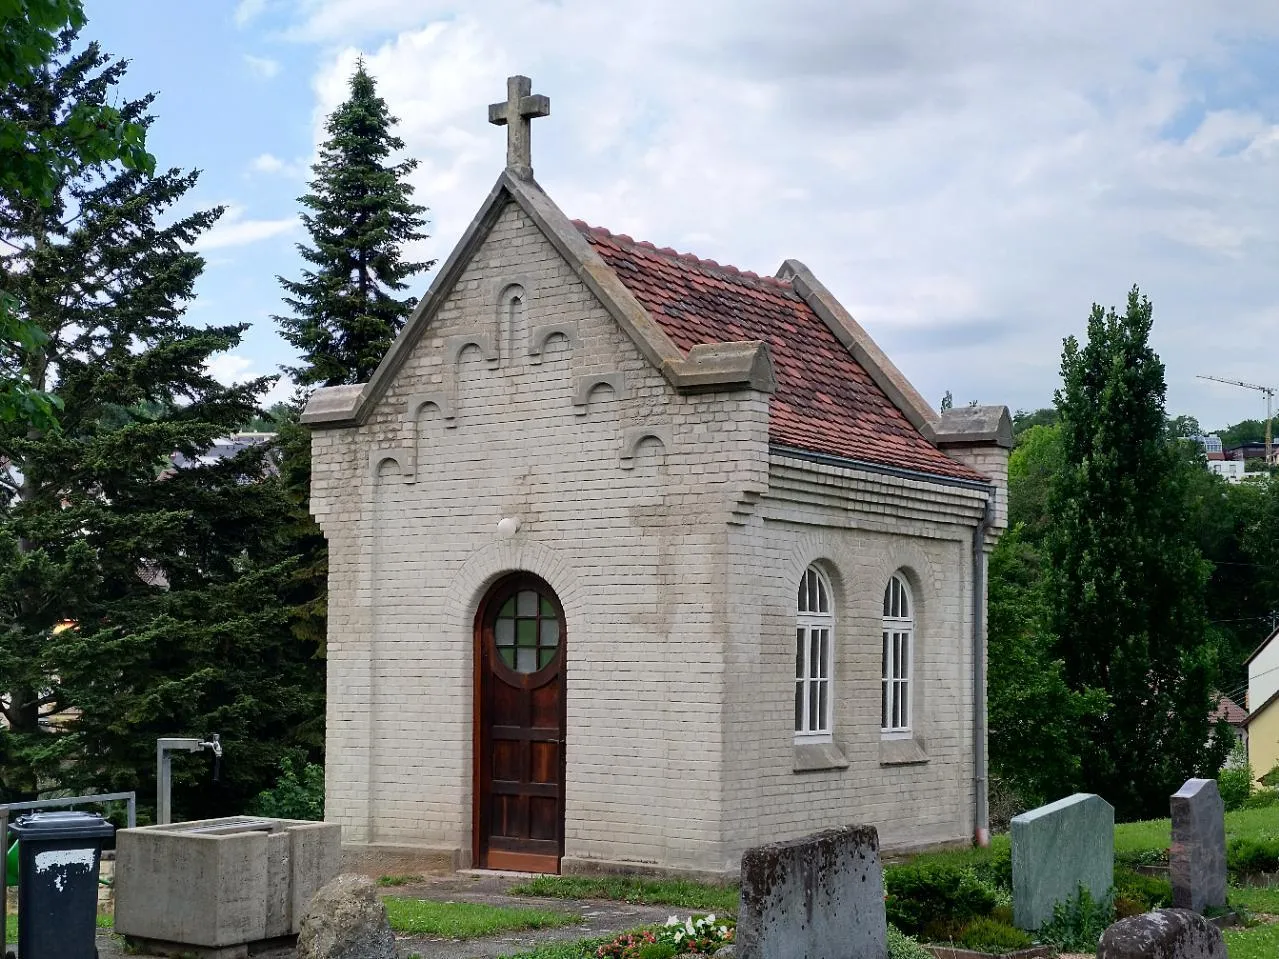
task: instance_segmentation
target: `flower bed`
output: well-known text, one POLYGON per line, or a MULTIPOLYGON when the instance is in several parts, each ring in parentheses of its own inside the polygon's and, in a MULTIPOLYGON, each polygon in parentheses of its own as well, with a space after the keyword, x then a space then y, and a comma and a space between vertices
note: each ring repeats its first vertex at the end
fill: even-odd
POLYGON ((734 942, 735 920, 725 917, 718 918, 712 914, 700 917, 690 917, 684 920, 672 915, 664 925, 654 930, 645 930, 623 934, 596 949, 595 956, 599 959, 671 959, 678 955, 710 955, 720 948, 734 942))

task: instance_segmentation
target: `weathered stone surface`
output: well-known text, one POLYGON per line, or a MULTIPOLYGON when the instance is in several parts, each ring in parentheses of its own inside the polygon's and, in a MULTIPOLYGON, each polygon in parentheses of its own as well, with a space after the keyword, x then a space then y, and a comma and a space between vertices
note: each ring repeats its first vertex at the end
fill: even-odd
POLYGON ((1121 920, 1107 929, 1100 942, 1098 959, 1226 959, 1227 951, 1221 931, 1201 915, 1185 909, 1168 909, 1151 912, 1121 920))
POLYGON ((878 854, 878 835, 874 827, 856 826, 822 832, 800 840, 747 849, 741 864, 741 893, 735 954, 740 959, 885 959, 887 954, 882 872, 878 854))
POLYGON ((1225 907, 1227 890, 1226 844, 1224 822, 1224 804, 1214 779, 1189 779, 1171 798, 1172 838, 1170 853, 1170 876, 1173 888, 1173 907, 1202 913, 1208 907, 1225 907))
POLYGON ((396 950, 385 907, 378 896, 373 881, 364 876, 342 875, 325 885, 315 896, 302 920, 296 951, 297 959, 396 959, 396 950))
POLYGON ((1031 931, 1038 929, 1051 918, 1054 905, 1072 899, 1081 884, 1098 901, 1107 895, 1113 882, 1114 840, 1114 809, 1096 794, 1076 794, 1013 818, 1011 824, 1014 921, 1019 928, 1031 931))

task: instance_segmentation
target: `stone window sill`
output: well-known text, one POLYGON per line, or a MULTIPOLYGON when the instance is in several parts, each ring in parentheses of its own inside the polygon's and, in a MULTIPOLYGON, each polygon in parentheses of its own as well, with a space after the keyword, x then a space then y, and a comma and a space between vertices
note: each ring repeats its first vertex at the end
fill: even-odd
POLYGON ((879 755, 880 766, 888 766, 920 764, 930 762, 926 750, 924 740, 917 735, 905 738, 884 738, 880 740, 879 755))
POLYGON ((833 741, 823 743, 795 743, 794 749, 793 772, 801 772, 841 769, 847 768, 850 764, 840 749, 833 741))

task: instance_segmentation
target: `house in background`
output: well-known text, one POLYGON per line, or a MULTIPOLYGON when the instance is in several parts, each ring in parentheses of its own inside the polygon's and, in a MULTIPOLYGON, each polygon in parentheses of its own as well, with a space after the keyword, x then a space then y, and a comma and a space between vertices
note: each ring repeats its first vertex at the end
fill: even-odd
POLYGON ((1227 696, 1220 695, 1214 708, 1210 714, 1210 722, 1214 724, 1223 719, 1229 724, 1235 735, 1236 741, 1247 746, 1247 728, 1248 711, 1227 696))
POLYGON ((1264 775, 1279 764, 1279 704, 1279 652, 1279 629, 1275 629, 1251 655, 1246 662, 1249 680, 1248 689, 1248 702, 1250 711, 1245 724, 1249 763, 1257 777, 1264 775))

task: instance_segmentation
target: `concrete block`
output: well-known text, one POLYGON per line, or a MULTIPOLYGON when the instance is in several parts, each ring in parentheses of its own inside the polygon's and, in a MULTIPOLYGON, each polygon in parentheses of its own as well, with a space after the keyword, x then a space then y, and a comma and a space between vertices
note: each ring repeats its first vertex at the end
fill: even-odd
POLYGON ((228 818, 122 830, 116 833, 115 902, 115 931, 131 941, 213 949, 232 949, 295 934, 309 896, 337 873, 340 825, 247 817, 228 818), (292 832, 300 830, 302 837, 295 842, 292 832))

